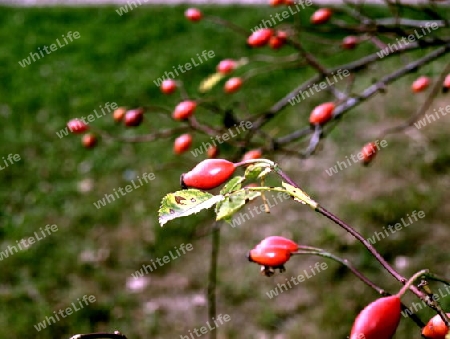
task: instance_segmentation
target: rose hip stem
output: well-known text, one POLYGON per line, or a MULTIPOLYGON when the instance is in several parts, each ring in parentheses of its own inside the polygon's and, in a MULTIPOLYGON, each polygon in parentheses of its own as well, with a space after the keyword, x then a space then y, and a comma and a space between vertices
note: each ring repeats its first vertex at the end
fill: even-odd
POLYGON ((402 288, 397 294, 397 295, 399 298, 403 296, 403 295, 411 286, 417 279, 429 273, 429 269, 425 269, 415 273, 405 284, 402 288))
POLYGON ((383 289, 378 286, 371 281, 358 270, 346 259, 341 258, 334 255, 321 249, 315 248, 304 248, 304 246, 299 246, 299 251, 295 252, 292 252, 292 255, 316 255, 333 260, 345 266, 364 283, 373 289, 378 293, 383 296, 388 296, 391 295, 383 289))

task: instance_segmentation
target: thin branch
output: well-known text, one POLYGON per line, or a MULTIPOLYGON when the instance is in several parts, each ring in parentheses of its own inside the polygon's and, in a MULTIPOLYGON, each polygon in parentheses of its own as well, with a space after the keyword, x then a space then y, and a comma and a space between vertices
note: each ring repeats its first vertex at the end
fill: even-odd
POLYGON ((305 157, 307 157, 314 153, 320 141, 323 131, 322 126, 319 125, 315 125, 314 132, 310 139, 309 145, 308 146, 305 152, 303 153, 305 157))
POLYGON ((305 127, 285 136, 275 139, 275 143, 280 145, 290 143, 304 136, 311 134, 314 131, 309 127, 305 127))
POLYGON ((214 136, 216 135, 218 131, 215 129, 205 124, 203 124, 199 123, 195 116, 191 116, 188 120, 189 125, 192 129, 200 131, 210 136, 214 136))

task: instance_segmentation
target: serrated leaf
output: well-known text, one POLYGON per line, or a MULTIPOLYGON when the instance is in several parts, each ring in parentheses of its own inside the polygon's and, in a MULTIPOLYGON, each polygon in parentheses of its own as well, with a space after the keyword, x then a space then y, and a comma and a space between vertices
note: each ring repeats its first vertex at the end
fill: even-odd
POLYGON ((269 167, 265 167, 262 171, 258 176, 258 179, 262 179, 268 174, 272 172, 272 169, 269 167))
POLYGON ((256 180, 263 169, 260 165, 259 167, 260 164, 253 164, 249 166, 248 166, 245 171, 245 178, 248 180, 256 180))
POLYGON ((161 206, 159 210, 159 224, 162 226, 169 221, 180 217, 184 217, 198 212, 204 209, 210 208, 217 203, 224 199, 224 195, 219 195, 215 196, 209 193, 195 189, 187 189, 168 194, 162 199, 161 206))
POLYGON ((224 195, 233 191, 239 190, 241 188, 241 184, 245 179, 245 178, 241 176, 237 176, 233 178, 226 183, 220 192, 220 194, 224 195))
POLYGON ((209 76, 200 83, 199 90, 202 94, 203 93, 210 91, 220 80, 224 78, 224 75, 221 73, 216 72, 218 73, 214 73, 209 76))
POLYGON ((231 219, 232 215, 242 208, 245 204, 261 195, 261 192, 251 191, 244 189, 243 190, 237 191, 227 196, 221 203, 216 206, 216 220, 224 220, 231 219))
MULTIPOLYGON (((241 188, 241 184, 245 179, 245 178, 241 176, 237 176, 227 182, 220 192, 222 195, 226 195, 226 194, 236 190, 238 190, 241 188)), ((227 198, 224 199, 224 200, 216 204, 215 212, 217 214, 221 207, 221 205, 227 198)))
POLYGON ((282 185, 286 190, 294 199, 295 200, 302 203, 303 204, 308 204, 311 208, 315 209, 318 207, 318 203, 311 199, 310 196, 300 189, 293 186, 285 182, 282 182, 282 185))
POLYGON ((252 164, 247 167, 244 175, 247 180, 253 180, 262 179, 268 174, 272 171, 272 170, 269 164, 265 163, 254 163, 256 164, 252 164))

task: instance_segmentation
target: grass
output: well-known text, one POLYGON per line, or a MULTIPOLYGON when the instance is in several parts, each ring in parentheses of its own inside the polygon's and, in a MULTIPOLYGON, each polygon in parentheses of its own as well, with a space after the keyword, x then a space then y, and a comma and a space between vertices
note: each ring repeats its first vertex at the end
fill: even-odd
MULTIPOLYGON (((181 76, 189 93, 195 93, 199 82, 210 74, 221 59, 260 54, 245 47, 244 39, 208 22, 193 24, 183 20, 184 7, 143 7, 119 17, 113 7, 91 8, 2 8, 0 12, 0 36, 4 46, 0 51, 0 122, 3 126, 0 136, 0 157, 19 153, 21 160, 0 172, 1 250, 49 225, 58 225, 58 232, 1 261, 0 326, 9 338, 67 338, 77 333, 120 330, 130 338, 168 338, 186 334, 206 323, 205 296, 210 242, 207 236, 212 214, 206 212, 194 217, 174 221, 161 229, 157 223, 157 212, 162 195, 179 188, 179 175, 199 161, 188 154, 176 158, 171 151, 172 139, 140 144, 127 144, 102 140, 97 149, 83 150, 78 136, 57 137, 56 132, 61 130, 69 119, 88 115, 108 101, 127 106, 158 105, 171 110, 179 98, 162 96, 154 81, 175 65, 183 64, 203 51, 214 51, 215 57, 181 76), (184 242, 193 244, 195 250, 149 274, 149 285, 141 291, 132 293, 127 286, 132 274, 151 259, 163 256, 184 242), (156 179, 100 209, 96 209, 92 203, 128 183, 128 177, 154 172, 156 179), (96 302, 39 332, 33 326, 60 309, 68 307, 84 295, 95 295, 96 302), (79 33, 81 37, 24 68, 17 63, 40 47, 54 43, 70 31, 79 33)), ((423 210, 427 217, 375 246, 392 262, 404 262, 400 270, 406 275, 424 267, 445 274, 449 269, 448 232, 448 120, 444 118, 422 129, 388 137, 389 145, 373 165, 366 169, 356 165, 331 177, 324 171, 353 152, 386 127, 408 117, 425 96, 411 96, 408 85, 416 75, 410 75, 394 84, 385 96, 379 96, 345 116, 342 123, 332 132, 317 155, 306 161, 283 157, 277 159, 313 196, 368 236, 415 210, 423 210)), ((318 260, 305 257, 288 263, 288 272, 270 279, 260 277, 257 267, 245 261, 245 252, 267 235, 280 234, 292 237, 302 243, 329 248, 348 257, 378 283, 393 292, 399 287, 360 246, 325 220, 290 201, 277 206, 269 216, 262 215, 234 229, 224 225, 219 269, 219 313, 231 315, 231 321, 219 329, 228 338, 258 338, 282 334, 286 337, 346 338, 356 312, 377 296, 335 264, 329 263, 328 270, 273 299, 268 299, 265 293, 318 260)), ((212 92, 220 97, 220 106, 256 113, 278 100, 312 73, 304 68, 261 75, 248 81, 244 90, 231 97, 222 97, 220 86, 212 92)), ((266 131, 274 136, 294 129, 314 105, 330 98, 323 91, 304 103, 286 109, 286 113, 267 126, 266 131)), ((265 8, 219 7, 204 10, 247 27, 253 27, 276 10, 265 8)), ((175 125, 164 115, 149 112, 143 125, 134 131, 125 131, 107 115, 91 124, 112 134, 144 133, 175 125)), ((340 52, 311 40, 306 47, 319 53, 326 64, 341 64, 375 49, 366 43, 353 52, 340 52)), ((408 321, 403 321, 397 338, 419 338, 418 329, 408 321)), ((433 75, 443 66, 441 61, 424 68, 423 73, 433 75)), ((381 70, 395 69, 403 60, 386 60, 381 70)), ((217 120, 199 109, 198 115, 210 122, 217 120)), ((441 95, 435 105, 448 104, 448 96, 441 95)), ((299 14, 305 20, 313 9, 306 9, 299 14)), ((357 86, 370 82, 371 76, 367 74, 357 86)), ((343 37, 331 31, 327 36, 337 40, 343 37)), ((234 150, 224 148, 224 157, 230 156, 234 150)), ((280 51, 270 55, 286 55, 290 52, 280 51)), ((198 137, 195 142, 200 145, 206 138, 198 137)), ((450 306, 449 298, 443 300, 443 305, 450 306)), ((283 24, 294 22, 289 17, 283 24)))

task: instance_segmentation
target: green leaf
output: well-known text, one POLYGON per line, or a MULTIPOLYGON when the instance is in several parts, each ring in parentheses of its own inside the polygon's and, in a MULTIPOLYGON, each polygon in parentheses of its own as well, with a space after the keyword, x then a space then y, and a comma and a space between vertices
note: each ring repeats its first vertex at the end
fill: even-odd
POLYGON ((261 195, 261 192, 254 191, 250 191, 246 189, 243 189, 230 194, 220 203, 216 207, 216 220, 223 220, 227 221, 231 220, 232 215, 242 208, 245 204, 261 195))
POLYGON ((195 189, 187 189, 168 194, 162 199, 161 206, 159 210, 159 224, 162 226, 169 221, 180 217, 184 217, 198 212, 204 209, 210 208, 217 203, 224 199, 224 195, 219 195, 215 196, 209 193, 195 189))
POLYGON ((311 208, 315 209, 318 207, 318 203, 311 199, 310 196, 300 189, 293 186, 285 182, 282 182, 282 185, 286 190, 294 199, 295 200, 302 203, 303 204, 308 204, 311 208))
POLYGON ((239 190, 241 188, 241 184, 245 179, 245 178, 241 176, 237 176, 227 182, 220 192, 220 194, 224 195, 233 191, 239 190))
POLYGON ((256 164, 249 165, 246 169, 245 174, 244 174, 246 179, 249 180, 253 181, 255 180, 262 179, 268 174, 269 174, 272 170, 269 164, 265 163, 254 163, 256 164))

